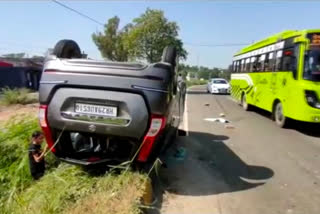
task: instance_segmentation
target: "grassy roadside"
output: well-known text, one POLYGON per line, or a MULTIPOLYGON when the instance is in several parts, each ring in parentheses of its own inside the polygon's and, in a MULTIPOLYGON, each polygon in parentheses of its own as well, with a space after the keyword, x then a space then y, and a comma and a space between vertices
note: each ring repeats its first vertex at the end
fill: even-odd
POLYGON ((4 209, 7 214, 11 213, 24 214, 28 213, 37 214, 47 213, 46 214, 66 213, 70 214, 93 213, 128 214, 126 213, 136 214, 141 213, 139 200, 142 196, 144 192, 143 184, 145 183, 146 177, 140 174, 127 171, 118 175, 110 174, 98 177, 91 176, 78 167, 65 164, 61 164, 58 168, 47 174, 39 181, 34 183, 28 188, 16 195, 11 203, 4 209))
POLYGON ((38 99, 35 93, 31 93, 32 91, 28 89, 24 88, 18 89, 13 89, 5 88, 1 90, 1 95, 0 104, 4 105, 21 104, 28 104, 38 102, 38 99))
POLYGON ((206 80, 189 80, 191 81, 186 81, 187 87, 188 88, 195 85, 205 85, 209 82, 206 80))
POLYGON ((134 214, 141 213, 140 204, 140 199, 144 193, 147 180, 147 176, 136 172, 126 171, 119 174, 110 173, 99 176, 92 176, 78 167, 65 164, 59 164, 50 152, 46 158, 47 166, 46 175, 38 181, 33 181, 30 175, 28 161, 27 150, 32 132, 39 129, 38 122, 35 115, 19 115, 9 119, 0 128, 0 207, 1 213, 8 214, 15 213, 20 214, 49 213, 68 213, 72 214, 83 213, 102 213, 123 214, 130 213, 134 214))

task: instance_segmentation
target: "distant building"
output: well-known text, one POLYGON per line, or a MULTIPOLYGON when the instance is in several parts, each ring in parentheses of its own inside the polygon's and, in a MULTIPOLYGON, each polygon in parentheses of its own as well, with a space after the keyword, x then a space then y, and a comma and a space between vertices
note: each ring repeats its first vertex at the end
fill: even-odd
POLYGON ((43 65, 44 57, 30 58, 10 58, 0 57, 0 88, 8 87, 11 88, 27 88, 35 90, 38 90, 43 65))

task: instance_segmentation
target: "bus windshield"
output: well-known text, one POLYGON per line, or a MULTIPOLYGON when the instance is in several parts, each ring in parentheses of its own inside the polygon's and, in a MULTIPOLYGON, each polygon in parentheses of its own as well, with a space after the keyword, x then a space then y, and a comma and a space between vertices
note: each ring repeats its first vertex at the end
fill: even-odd
POLYGON ((320 81, 320 48, 314 48, 314 49, 307 50, 305 55, 304 70, 303 77, 308 80, 315 81, 320 81))

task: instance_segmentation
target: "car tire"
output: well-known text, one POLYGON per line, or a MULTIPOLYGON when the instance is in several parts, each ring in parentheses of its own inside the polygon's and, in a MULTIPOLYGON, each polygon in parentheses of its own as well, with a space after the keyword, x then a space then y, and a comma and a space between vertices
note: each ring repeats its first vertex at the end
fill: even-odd
POLYGON ((249 111, 251 107, 250 104, 247 103, 247 100, 246 95, 244 92, 241 98, 241 103, 242 107, 245 111, 249 111))
POLYGON ((288 124, 289 119, 285 116, 284 117, 283 111, 283 107, 281 102, 280 101, 276 103, 273 108, 273 118, 277 125, 282 128, 286 127, 288 124))
POLYGON ((162 56, 162 60, 160 61, 167 63, 168 63, 174 66, 176 65, 177 51, 175 47, 173 46, 167 46, 166 48, 165 46, 162 56))
POLYGON ((57 56, 59 58, 64 58, 68 59, 75 58, 82 58, 81 50, 76 42, 72 40, 60 40, 55 46, 53 51, 53 55, 57 56))

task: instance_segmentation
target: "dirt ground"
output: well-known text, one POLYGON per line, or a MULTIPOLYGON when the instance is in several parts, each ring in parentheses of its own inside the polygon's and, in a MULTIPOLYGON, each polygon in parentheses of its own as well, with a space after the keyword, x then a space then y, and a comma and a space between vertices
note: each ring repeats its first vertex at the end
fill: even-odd
POLYGON ((20 114, 33 114, 36 116, 38 112, 39 104, 35 103, 36 104, 19 105, 1 106, 0 107, 0 123, 4 122, 8 120, 13 116, 20 114))

